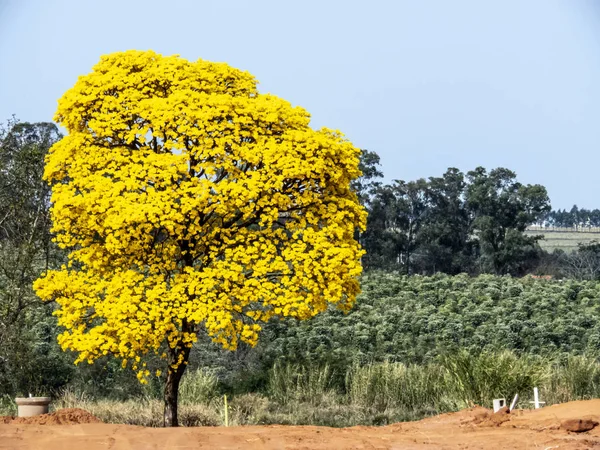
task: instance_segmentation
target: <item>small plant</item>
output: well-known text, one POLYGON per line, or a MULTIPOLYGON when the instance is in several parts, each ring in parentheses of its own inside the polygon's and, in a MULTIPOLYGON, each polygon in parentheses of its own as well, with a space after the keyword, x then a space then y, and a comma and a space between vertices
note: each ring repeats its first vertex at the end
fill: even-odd
POLYGON ((17 416, 17 406, 13 398, 8 395, 0 395, 0 416, 17 416))

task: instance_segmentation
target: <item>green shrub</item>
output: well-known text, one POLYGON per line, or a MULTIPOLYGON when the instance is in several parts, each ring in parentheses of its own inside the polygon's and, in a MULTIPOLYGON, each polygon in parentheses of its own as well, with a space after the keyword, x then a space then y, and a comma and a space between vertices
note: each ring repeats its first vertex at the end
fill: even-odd
POLYGON ((17 406, 13 398, 7 394, 3 395, 0 395, 0 416, 17 416, 17 406))

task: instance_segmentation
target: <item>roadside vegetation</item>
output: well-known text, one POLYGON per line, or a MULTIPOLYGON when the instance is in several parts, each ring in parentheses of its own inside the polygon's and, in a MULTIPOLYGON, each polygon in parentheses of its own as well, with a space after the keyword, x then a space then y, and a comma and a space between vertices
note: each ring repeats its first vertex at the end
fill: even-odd
MULTIPOLYGON (((421 418, 478 404, 489 407, 493 398, 521 395, 520 407, 528 407, 535 385, 546 404, 600 397, 600 244, 591 241, 569 254, 541 250, 537 237, 525 234, 525 227, 548 217, 559 227, 575 213, 550 212, 544 189, 534 186, 524 190, 509 170, 475 171, 466 176, 454 170, 425 182, 387 186, 377 185, 377 154, 363 151, 361 164, 364 176, 354 188, 370 213, 366 232, 359 237, 368 251, 356 304, 347 314, 332 307, 312 320, 276 319, 265 325, 256 347, 241 343, 235 353, 221 348, 202 332, 191 351, 188 367, 180 385, 180 422, 185 425, 219 425, 224 423, 224 395, 228 396, 230 424, 310 424, 340 426, 387 423, 421 418), (503 225, 501 216, 485 213, 503 205, 512 208, 537 203, 524 221, 518 212, 503 225), (510 187, 512 194, 506 197, 490 195, 496 182, 510 187), (529 275, 552 275, 549 280, 529 275)), ((41 178, 45 153, 61 136, 54 124, 30 124, 11 121, 0 133, 0 415, 15 415, 14 396, 52 395, 54 408, 75 407, 86 409, 106 422, 162 426, 164 376, 158 357, 147 359, 148 384, 140 384, 135 374, 113 358, 101 357, 92 365, 84 362, 75 367, 76 354, 62 351, 57 342, 56 304, 41 302, 30 285, 46 270, 62 266, 66 255, 52 243, 49 216, 49 189, 41 178)), ((591 222, 596 210, 582 215, 579 209, 578 221, 591 222)))
MULTIPOLYGON (((542 400, 548 405, 573 400, 596 398, 600 397, 600 364, 593 358, 582 356, 571 356, 563 360, 528 356, 517 356, 513 351, 485 352, 475 357, 464 352, 446 356, 426 365, 408 365, 386 362, 350 367, 343 376, 344 384, 339 384, 335 375, 328 366, 275 365, 268 373, 268 383, 260 392, 229 394, 228 405, 229 425, 281 424, 300 425, 321 425, 339 427, 357 425, 381 425, 402 421, 415 420, 476 405, 490 406, 492 399, 504 397, 509 401, 517 392, 520 397, 519 408, 530 408, 533 386, 539 387, 542 400)), ((162 402, 160 396, 149 392, 127 399, 96 398, 80 388, 66 387, 57 394, 52 408, 81 408, 90 412, 105 422, 149 426, 162 426, 162 402)), ((224 396, 227 390, 210 371, 198 369, 184 375, 180 396, 180 421, 183 426, 211 426, 224 425, 224 396)), ((4 398, 0 405, 2 415, 14 414, 16 409, 10 398, 4 398)))

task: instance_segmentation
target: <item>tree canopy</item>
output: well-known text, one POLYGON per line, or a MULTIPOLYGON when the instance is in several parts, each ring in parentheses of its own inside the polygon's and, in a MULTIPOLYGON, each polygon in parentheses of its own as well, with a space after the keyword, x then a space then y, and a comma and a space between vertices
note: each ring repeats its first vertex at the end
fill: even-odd
POLYGON ((50 223, 49 212, 50 188, 42 179, 44 159, 50 147, 62 137, 55 124, 47 123, 25 123, 12 119, 4 126, 0 125, 0 384, 4 393, 31 392, 41 385, 55 387, 65 377, 53 371, 62 358, 56 355, 56 346, 51 335, 52 322, 49 318, 49 304, 45 308, 33 292, 32 283, 47 267, 56 267, 61 256, 50 240, 50 223))
POLYGON ((455 168, 450 168, 440 177, 410 181, 396 180, 390 185, 374 185, 365 203, 369 212, 368 224, 362 240, 367 251, 364 261, 367 268, 401 269, 409 274, 414 273, 430 274, 441 272, 450 274, 467 273, 486 273, 522 275, 530 269, 533 261, 538 257, 539 249, 536 244, 540 237, 524 235, 526 227, 540 220, 548 213, 550 206, 546 189, 540 185, 523 185, 516 180, 516 173, 504 168, 498 168, 487 172, 482 166, 465 174, 455 168))
POLYGON ((258 93, 254 76, 221 63, 189 62, 177 56, 164 57, 153 52, 132 51, 105 56, 60 99, 56 118, 70 133, 52 147, 48 156, 44 176, 52 185, 52 221, 58 244, 69 251, 69 262, 59 270, 50 271, 34 285, 40 298, 57 300, 59 324, 67 329, 58 337, 61 347, 79 352, 78 361, 92 361, 111 353, 136 370, 142 383, 150 374, 142 358, 149 352, 156 352, 168 360, 166 400, 165 423, 176 424, 177 386, 193 343, 202 327, 224 348, 235 349, 240 341, 255 345, 262 324, 274 316, 309 319, 333 304, 345 311, 351 307, 359 290, 360 258, 363 252, 354 238, 355 229, 364 227, 366 215, 350 185, 359 175, 359 150, 335 131, 310 129, 308 112, 274 96, 258 93))

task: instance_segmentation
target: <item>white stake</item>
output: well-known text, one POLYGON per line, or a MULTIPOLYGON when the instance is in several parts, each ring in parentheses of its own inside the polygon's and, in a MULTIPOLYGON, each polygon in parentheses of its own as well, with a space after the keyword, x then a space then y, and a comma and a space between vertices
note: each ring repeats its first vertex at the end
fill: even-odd
POLYGON ((541 404, 545 404, 545 402, 543 402, 539 401, 539 397, 538 388, 536 387, 534 387, 534 401, 529 403, 533 403, 535 408, 535 409, 539 409, 541 404))
POLYGON ((515 408, 519 398, 518 394, 516 394, 513 399, 510 406, 509 411, 511 411, 515 408))

